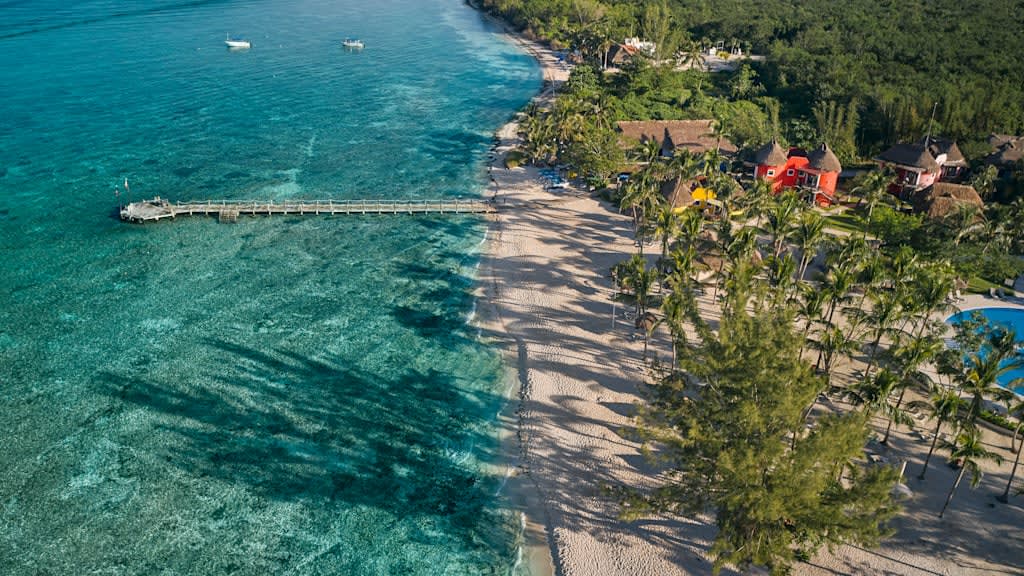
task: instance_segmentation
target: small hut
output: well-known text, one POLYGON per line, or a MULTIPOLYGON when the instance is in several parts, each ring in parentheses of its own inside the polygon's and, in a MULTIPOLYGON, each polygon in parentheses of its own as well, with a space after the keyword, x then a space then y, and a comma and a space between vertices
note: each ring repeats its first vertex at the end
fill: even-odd
POLYGON ((930 218, 945 218, 955 213, 961 206, 968 205, 976 206, 979 210, 984 207, 984 203, 980 196, 972 186, 942 182, 938 182, 927 188, 917 192, 910 199, 916 212, 925 214, 930 218))
POLYGON ((701 179, 687 180, 678 177, 662 183, 661 193, 674 211, 678 212, 690 208, 704 209, 705 214, 712 216, 720 214, 723 209, 722 203, 717 199, 715 191, 705 186, 701 179))

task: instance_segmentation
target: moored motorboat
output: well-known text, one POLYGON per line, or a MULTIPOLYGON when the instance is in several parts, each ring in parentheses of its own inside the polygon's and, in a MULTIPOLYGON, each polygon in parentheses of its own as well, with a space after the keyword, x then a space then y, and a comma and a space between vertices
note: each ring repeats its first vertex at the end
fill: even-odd
POLYGON ((251 43, 247 40, 232 40, 229 34, 225 41, 226 47, 234 49, 247 49, 251 47, 251 43))

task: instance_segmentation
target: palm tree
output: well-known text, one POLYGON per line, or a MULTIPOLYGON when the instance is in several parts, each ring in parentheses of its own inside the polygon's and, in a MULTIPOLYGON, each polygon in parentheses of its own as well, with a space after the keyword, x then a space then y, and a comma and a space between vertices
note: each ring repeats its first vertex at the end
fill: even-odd
POLYGON ((676 236, 678 232, 680 224, 680 217, 673 207, 666 204, 659 207, 656 218, 654 234, 661 239, 661 254, 659 262, 663 273, 665 272, 664 267, 668 261, 669 246, 676 236))
POLYGON ((619 206, 629 207, 632 211, 639 253, 643 255, 643 245, 646 240, 647 224, 647 219, 658 212, 658 208, 666 201, 660 192, 659 164, 654 160, 637 173, 626 185, 626 190, 619 206))
POLYGON ((933 391, 928 401, 914 401, 909 407, 913 409, 926 409, 929 413, 929 417, 935 420, 936 424, 932 434, 932 440, 929 451, 918 478, 923 480, 940 435, 941 426, 945 423, 953 422, 959 408, 962 402, 955 390, 937 387, 933 391))
POLYGON ((678 229, 678 236, 680 243, 689 248, 696 249, 698 241, 704 230, 705 219, 703 213, 697 210, 685 210, 680 218, 678 229))
POLYGON ((1010 475, 1003 493, 997 497, 998 500, 1004 503, 1008 502, 1009 494, 1017 469, 1020 459, 1022 450, 1024 452, 1024 442, 1022 445, 1017 447, 1015 451, 1015 456, 1013 465, 1010 475))
POLYGON ((960 463, 960 471, 948 495, 944 505, 938 516, 942 518, 954 494, 966 471, 971 470, 971 488, 976 487, 980 482, 982 475, 982 471, 979 465, 979 460, 992 460, 1001 465, 1002 459, 998 454, 988 451, 984 446, 979 429, 972 427, 968 427, 960 432, 952 443, 944 443, 945 447, 951 450, 950 459, 960 463))
POLYGON ((700 45, 696 42, 685 32, 679 42, 679 49, 677 52, 677 66, 683 70, 695 67, 700 68, 703 63, 700 53, 700 45))
POLYGON ((918 322, 915 333, 915 337, 920 337, 930 322, 931 317, 936 313, 946 311, 951 308, 949 296, 954 287, 954 274, 950 266, 946 263, 915 266, 911 273, 913 280, 903 284, 904 291, 907 296, 904 303, 912 311, 917 313, 918 322))
POLYGON ((851 192, 855 195, 859 196, 858 205, 866 204, 867 221, 870 222, 875 207, 883 203, 888 204, 894 203, 895 199, 888 191, 888 187, 893 181, 893 174, 891 170, 887 169, 872 171, 865 177, 860 185, 854 188, 851 192))
POLYGON ((701 172, 701 158, 695 155, 685 148, 682 148, 675 151, 666 168, 666 175, 669 177, 675 177, 685 182, 692 180, 698 176, 701 172))
POLYGON ((870 346, 868 365, 864 374, 869 375, 875 364, 881 339, 885 335, 891 332, 902 312, 902 307, 899 296, 895 291, 882 291, 871 294, 872 305, 870 311, 864 314, 865 323, 870 326, 869 332, 874 338, 870 346))
POLYGON ((800 251, 801 255, 796 277, 800 281, 804 280, 807 268, 817 253, 818 248, 825 240, 825 220, 821 215, 811 209, 802 213, 793 231, 792 236, 795 247, 800 251))
MULTIPOLYGON (((907 344, 896 347, 894 355, 896 365, 900 366, 899 375, 901 381, 900 388, 900 393, 895 406, 896 411, 900 411, 907 389, 912 385, 917 384, 922 387, 929 381, 928 377, 923 373, 919 371, 920 366, 929 361, 943 349, 944 344, 938 337, 916 337, 907 344)), ((906 423, 890 418, 881 443, 886 445, 894 423, 906 423)))
POLYGON ((540 109, 533 103, 526 111, 524 119, 520 124, 519 132, 523 139, 523 151, 531 163, 545 162, 553 157, 557 152, 555 132, 555 126, 550 114, 540 109))
POLYGON ((861 293, 856 305, 852 306, 854 312, 848 315, 849 328, 848 335, 852 336, 855 331, 860 327, 860 321, 864 319, 864 314, 859 313, 864 310, 865 300, 871 295, 876 294, 882 283, 887 282, 885 256, 878 252, 872 252, 857 266, 856 275, 856 283, 860 288, 861 293))
POLYGON ((760 228, 762 219, 772 202, 774 194, 771 183, 763 179, 757 179, 751 187, 742 198, 742 203, 743 207, 749 210, 749 215, 755 217, 755 227, 760 228))
POLYGON ((635 308, 636 318, 638 319, 643 315, 646 310, 647 300, 651 289, 657 277, 657 270, 646 268, 646 259, 641 255, 635 253, 627 263, 627 275, 626 280, 629 286, 633 291, 635 299, 635 308))
POLYGON ((833 366, 837 356, 843 354, 848 356, 857 349, 858 345, 857 341, 848 337, 839 326, 826 324, 821 330, 818 340, 811 342, 811 348, 820 351, 815 367, 822 369, 826 377, 830 379, 833 366))
POLYGON ((829 252, 826 259, 826 263, 830 268, 843 270, 850 273, 858 273, 872 255, 877 253, 867 242, 863 233, 850 235, 839 240, 835 245, 835 249, 829 252))
POLYGON ((783 193, 769 209, 767 215, 766 232, 772 237, 773 256, 778 257, 781 253, 785 243, 792 231, 794 223, 801 206, 799 199, 791 190, 783 193))
POLYGON ((1001 327, 987 328, 983 346, 968 353, 963 366, 963 371, 958 377, 958 382, 963 392, 971 396, 968 412, 968 420, 972 425, 983 408, 983 400, 988 397, 998 400, 1004 400, 1012 395, 1010 391, 1000 386, 999 379, 1008 373, 1024 366, 1024 358, 1018 352, 1016 346, 1016 335, 1013 330, 1001 327))
MULTIPOLYGON (((834 315, 838 308, 850 298, 850 292, 854 283, 854 275, 849 271, 839 266, 829 271, 822 279, 819 288, 826 295, 826 312, 823 319, 825 326, 829 329, 835 328, 834 315)), ((816 367, 820 364, 823 358, 823 353, 819 353, 816 363, 816 367)))
POLYGON ((971 204, 962 203, 958 205, 958 209, 944 219, 945 223, 952 229, 953 234, 954 246, 958 246, 963 240, 967 239, 977 232, 981 227, 980 219, 984 219, 980 209, 976 206, 971 204))
POLYGON ((1011 451, 1017 451, 1016 444, 1017 438, 1024 423, 1024 400, 1016 401, 1016 396, 1014 401, 1009 402, 1007 406, 1007 414, 1010 416, 1015 416, 1017 420, 1017 424, 1011 437, 1011 451))
POLYGON ((716 285, 715 292, 713 297, 717 298, 719 288, 725 278, 725 270, 727 263, 734 271, 741 262, 749 262, 757 248, 757 239, 756 230, 748 227, 741 227, 737 232, 733 232, 733 222, 726 216, 717 221, 715 229, 715 236, 717 247, 722 256, 716 275, 716 285))
POLYGON ((802 343, 800 352, 802 356, 809 332, 813 327, 815 323, 821 320, 823 310, 826 298, 826 293, 818 288, 807 285, 804 285, 801 289, 802 298, 798 300, 796 312, 797 318, 803 318, 805 322, 801 339, 802 343))
POLYGON ((649 340, 655 329, 661 322, 654 314, 648 311, 645 311, 635 319, 635 329, 643 329, 644 339, 644 345, 642 358, 646 359, 648 350, 649 340))
POLYGON ((900 385, 900 381, 898 375, 886 369, 882 369, 873 376, 866 377, 857 381, 846 389, 842 395, 855 406, 861 407, 863 412, 869 415, 880 413, 887 416, 896 417, 893 407, 889 404, 888 399, 900 385))
POLYGON ((971 179, 970 184, 976 190, 983 200, 988 201, 995 191, 995 185, 998 178, 998 168, 993 165, 988 165, 987 167, 976 174, 971 179))
POLYGON ((673 372, 678 368, 678 348, 686 344, 686 335, 684 323, 691 311, 696 309, 696 305, 692 300, 692 293, 684 287, 674 283, 674 288, 662 302, 662 309, 664 321, 671 335, 673 372))
POLYGON ((767 261, 767 268, 769 285, 772 287, 771 294, 774 298, 775 306, 783 306, 790 298, 790 291, 798 285, 794 275, 798 267, 796 262, 790 254, 785 254, 778 258, 771 257, 767 261))

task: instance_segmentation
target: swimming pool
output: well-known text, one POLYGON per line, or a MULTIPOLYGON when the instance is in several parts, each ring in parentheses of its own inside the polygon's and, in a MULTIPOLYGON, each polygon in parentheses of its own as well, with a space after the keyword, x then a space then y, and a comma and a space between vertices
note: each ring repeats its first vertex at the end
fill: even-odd
MULTIPOLYGON (((991 323, 1011 328, 1016 332, 1016 339, 1018 343, 1024 343, 1024 309, 1012 308, 979 308, 960 312, 947 318, 946 323, 952 325, 956 324, 974 312, 978 312, 991 323)), ((1024 377, 1024 369, 1016 369, 1003 374, 999 381, 1003 387, 1007 387, 1007 383, 1016 378, 1024 377)), ((1019 394, 1024 394, 1024 386, 1018 386, 1013 390, 1019 394)))

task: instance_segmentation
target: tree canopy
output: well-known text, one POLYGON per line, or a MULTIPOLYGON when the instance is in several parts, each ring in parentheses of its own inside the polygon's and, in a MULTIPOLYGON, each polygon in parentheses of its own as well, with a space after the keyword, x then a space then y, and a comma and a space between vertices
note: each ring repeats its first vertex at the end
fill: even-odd
MULTIPOLYGON (((482 0, 482 5, 530 34, 579 51, 598 63, 611 45, 633 35, 658 43, 657 58, 670 59, 720 41, 768 56, 764 64, 738 70, 723 91, 730 101, 766 98, 780 102, 785 135, 799 145, 808 125, 813 126, 818 139, 828 139, 843 161, 855 156, 868 158, 894 142, 920 139, 925 133, 940 134, 958 141, 965 154, 976 159, 988 151, 985 139, 990 133, 1024 133, 1024 35, 1024 2, 1017 0, 882 2, 875 0, 852 0, 840 4, 827 0, 661 0, 653 3, 634 0, 482 0)), ((692 74, 689 87, 653 86, 657 102, 670 93, 677 106, 704 113, 692 74)), ((636 112, 637 102, 623 104, 623 113, 636 112)), ((664 118, 665 108, 647 118, 664 118)))
POLYGON ((823 416, 805 433, 805 415, 826 384, 800 356, 800 338, 784 308, 765 308, 749 313, 747 286, 735 285, 716 333, 694 315, 701 339, 699 345, 684 348, 679 362, 691 377, 669 379, 655 387, 655 399, 641 418, 652 451, 668 466, 670 481, 653 492, 626 498, 628 515, 642 515, 653 510, 698 513, 713 509, 720 529, 712 549, 716 569, 726 565, 771 567, 774 573, 784 573, 798 556, 811 553, 821 545, 848 542, 873 545, 885 531, 884 524, 897 510, 889 494, 898 474, 893 468, 855 466, 867 439, 867 415, 857 411, 823 416))

